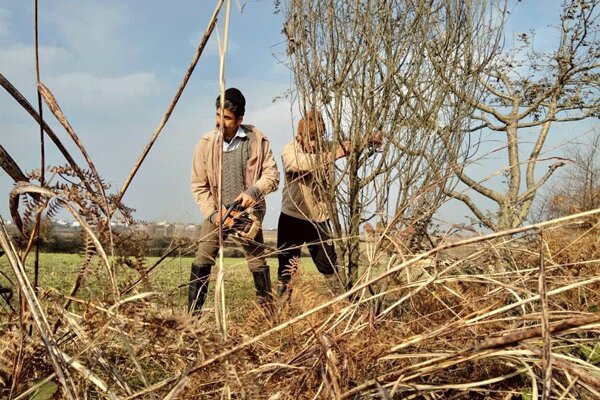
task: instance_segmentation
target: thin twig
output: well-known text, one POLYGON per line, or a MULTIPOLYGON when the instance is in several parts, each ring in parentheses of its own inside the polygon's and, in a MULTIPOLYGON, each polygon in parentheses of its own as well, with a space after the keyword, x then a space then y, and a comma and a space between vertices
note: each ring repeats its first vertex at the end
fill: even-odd
POLYGON ((543 348, 542 357, 543 385, 542 396, 542 400, 550 399, 552 386, 552 370, 551 347, 551 337, 548 318, 549 312, 547 291, 544 246, 543 230, 540 230, 540 251, 539 274, 539 288, 541 308, 541 324, 543 348))

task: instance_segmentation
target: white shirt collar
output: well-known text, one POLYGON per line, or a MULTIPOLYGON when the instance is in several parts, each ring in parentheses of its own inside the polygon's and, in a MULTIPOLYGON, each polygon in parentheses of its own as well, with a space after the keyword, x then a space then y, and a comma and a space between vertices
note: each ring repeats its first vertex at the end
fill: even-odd
POLYGON ((234 137, 233 137, 229 143, 227 143, 224 139, 223 142, 223 151, 232 151, 236 149, 242 139, 248 137, 247 133, 243 130, 241 126, 239 126, 237 131, 234 137))

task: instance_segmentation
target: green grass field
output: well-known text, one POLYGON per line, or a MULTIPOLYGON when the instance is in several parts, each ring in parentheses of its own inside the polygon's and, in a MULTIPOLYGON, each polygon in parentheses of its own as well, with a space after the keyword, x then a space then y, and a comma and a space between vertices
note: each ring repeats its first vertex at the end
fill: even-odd
MULTIPOLYGON (((174 257, 166 259, 149 274, 147 282, 140 282, 131 293, 151 291, 163 294, 162 301, 171 306, 185 308, 187 304, 187 284, 190 274, 190 265, 193 261, 193 257, 174 257)), ((59 296, 69 294, 84 261, 84 256, 76 254, 42 253, 40 257, 39 287, 45 292, 59 296)), ((254 288, 252 276, 248 269, 244 258, 224 258, 226 304, 231 308, 254 299, 254 288)), ((85 279, 77 295, 78 298, 102 300, 110 291, 106 268, 96 257, 86 271, 85 279)), ((115 271, 119 288, 121 291, 139 278, 140 274, 135 269, 124 266, 118 266, 115 271)), ((302 280, 315 280, 315 283, 324 287, 323 280, 309 257, 302 257, 302 280)), ((270 267, 273 287, 275 289, 277 282, 277 258, 269 258, 267 261, 270 267)), ((9 276, 11 280, 16 281, 6 257, 0 257, 0 270, 9 276)), ((211 307, 214 296, 214 280, 217 268, 215 266, 206 307, 211 307)), ((34 256, 29 256, 26 267, 29 277, 33 282, 33 264, 34 256)), ((148 257, 143 261, 146 269, 153 265, 159 257, 148 257)), ((10 286, 5 277, 0 275, 0 285, 10 286)))

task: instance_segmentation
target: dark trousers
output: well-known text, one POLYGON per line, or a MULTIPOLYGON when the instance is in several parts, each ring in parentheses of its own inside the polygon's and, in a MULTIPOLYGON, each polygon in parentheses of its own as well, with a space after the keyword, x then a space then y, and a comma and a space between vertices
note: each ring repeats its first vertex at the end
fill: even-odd
POLYGON ((334 246, 329 233, 329 221, 319 222, 313 222, 300 219, 281 213, 279 219, 277 237, 278 259, 279 263, 278 272, 278 278, 281 282, 286 283, 290 282, 292 272, 290 269, 292 257, 300 257, 302 245, 306 243, 310 254, 319 272, 326 276, 330 276, 334 274, 336 270, 336 255, 334 246))
MULTIPOLYGON (((215 259, 219 250, 218 227, 206 219, 202 225, 201 234, 201 238, 199 243, 195 261, 192 265, 188 295, 188 309, 195 314, 198 314, 204 303, 208 290, 209 279, 212 267, 215 263, 215 259)), ((257 296, 259 297, 259 303, 265 305, 270 301, 271 283, 268 265, 266 265, 262 228, 257 234, 253 241, 241 243, 245 253, 248 266, 253 276, 257 296)))

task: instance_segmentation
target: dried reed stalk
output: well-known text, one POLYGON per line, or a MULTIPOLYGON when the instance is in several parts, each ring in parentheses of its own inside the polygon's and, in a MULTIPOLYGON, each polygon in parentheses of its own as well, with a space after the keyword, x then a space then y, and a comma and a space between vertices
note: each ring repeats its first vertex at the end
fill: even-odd
POLYGON ((66 118, 52 92, 42 83, 38 83, 38 90, 47 105, 57 119, 69 134, 74 142, 77 146, 87 163, 93 175, 96 180, 95 184, 98 191, 102 196, 104 200, 106 209, 106 215, 110 220, 108 209, 108 200, 99 174, 94 164, 78 136, 77 135, 66 118))
MULTIPOLYGON (((36 222, 34 227, 35 245, 34 276, 34 289, 37 295, 39 274, 39 265, 40 243, 38 239, 40 231, 41 210, 36 217, 36 222)), ((36 80, 36 85, 40 84, 40 73, 39 50, 38 0, 35 0, 34 5, 34 10, 35 50, 36 80)), ((39 122, 40 134, 40 184, 43 188, 45 185, 45 151, 44 130, 42 124, 39 122)), ((43 120, 43 111, 41 94, 38 89, 37 94, 38 110, 41 120, 43 120)))
POLYGON ((70 366, 78 372, 84 380, 88 381, 94 385, 99 391, 105 395, 111 400, 119 400, 119 397, 110 390, 105 382, 95 374, 91 371, 83 364, 77 360, 69 356, 63 352, 61 352, 64 359, 68 362, 70 366))
MULTIPOLYGON (((36 113, 34 109, 16 88, 0 73, 0 83, 26 111, 28 111, 40 125, 41 131, 47 133, 68 161, 75 172, 87 189, 92 193, 94 192, 79 167, 54 133, 44 121, 41 116, 41 105, 39 106, 40 110, 40 114, 36 113)), ((36 238, 39 233, 42 208, 36 213, 35 224, 31 233, 26 250, 23 254, 23 261, 34 243, 36 244, 36 250, 34 278, 34 288, 37 288, 38 273, 39 247, 36 238)), ((20 232, 25 235, 24 227, 19 214, 17 211, 19 202, 19 196, 10 199, 10 209, 11 215, 20 232)), ((41 182, 43 186, 44 180, 44 163, 42 160, 41 182)), ((38 97, 41 95, 38 90, 38 97)), ((41 138, 43 143, 43 134, 41 138)))
POLYGON ((177 91, 166 112, 160 122, 151 139, 142 152, 130 173, 123 184, 117 196, 117 202, 121 201, 135 175, 167 122, 186 86, 206 45, 206 44, 212 33, 216 24, 218 15, 224 1, 225 0, 218 0, 217 4, 214 11, 207 28, 199 44, 195 54, 177 91))
MULTIPOLYGON (((0 146, 0 165, 5 172, 13 179, 15 183, 20 182, 29 182, 29 178, 24 173, 16 162, 4 148, 1 144, 0 146)), ((12 218, 19 231, 25 236, 25 231, 23 222, 18 212, 17 211, 19 202, 16 198, 12 203, 9 203, 9 207, 12 218)))
MULTIPOLYGON (((42 122, 43 120, 43 116, 42 99, 41 94, 38 89, 37 93, 38 109, 40 120, 39 126, 40 128, 40 177, 40 183, 43 187, 45 183, 45 154, 44 131, 42 122)), ((39 48, 39 35, 38 12, 38 0, 34 0, 34 36, 35 58, 36 80, 36 85, 41 84, 40 75, 39 48)), ((37 283, 37 266, 36 264, 35 278, 37 283)), ((37 262, 37 255, 36 260, 37 262)))
POLYGON ((0 165, 5 172, 16 182, 23 181, 28 182, 29 178, 24 174, 18 165, 15 161, 0 143, 0 165))
MULTIPOLYGON (((107 222, 106 226, 109 233, 108 237, 110 241, 110 251, 114 256, 114 247, 112 229, 110 222, 111 216, 111 211, 106 193, 100 176, 93 162, 89 156, 85 148, 68 121, 51 91, 41 83, 38 83, 38 91, 42 96, 47 105, 56 118, 63 126, 77 146, 87 163, 95 179, 95 185, 103 201, 104 213, 107 222)), ((112 271, 112 266, 108 263, 109 274, 112 280, 114 280, 114 271, 112 271)), ((117 294, 116 285, 113 285, 113 291, 117 294)), ((36 225, 39 225, 39 221, 36 225)))
POLYGON ((542 400, 545 400, 549 398, 551 394, 552 384, 552 370, 551 347, 551 334, 549 328, 549 311, 546 278, 546 272, 544 250, 544 243, 543 230, 540 230, 540 250, 539 273, 539 289, 541 308, 541 324, 543 348, 542 357, 543 387, 542 396, 542 400))
MULTIPOLYGON (((589 372, 582 368, 575 365, 574 362, 556 357, 552 359, 553 364, 562 369, 575 376, 583 382, 599 391, 600 391, 600 377, 596 376, 598 375, 597 370, 595 375, 589 372)), ((544 352, 532 346, 526 345, 525 347, 534 353, 542 357, 544 352)))
POLYGON ((82 183, 90 193, 94 193, 94 191, 85 177, 80 168, 58 137, 21 93, 0 73, 0 85, 42 126, 44 131, 53 142, 67 161, 82 183))
MULTIPOLYGON (((219 43, 219 51, 220 65, 219 72, 220 94, 220 103, 221 116, 219 133, 217 143, 218 148, 216 154, 218 154, 218 168, 219 174, 218 181, 217 208, 222 209, 222 190, 223 170, 222 166, 223 158, 224 122, 225 86, 225 78, 224 74, 225 68, 225 58, 227 50, 228 40, 231 1, 227 0, 224 30, 224 38, 222 43, 219 43)), ((215 285, 215 308, 214 306, 216 324, 222 336, 223 340, 227 340, 226 310, 225 299, 223 254, 224 242, 222 221, 219 221, 218 227, 219 233, 219 260, 217 268, 217 277, 215 285)), ((221 213, 217 213, 217 217, 221 220, 221 213)))
POLYGON ((57 345, 41 305, 38 300, 21 261, 17 255, 17 253, 11 242, 5 227, 4 221, 0 218, 0 244, 6 255, 16 277, 20 287, 47 351, 52 365, 57 376, 63 388, 65 396, 70 399, 77 399, 75 386, 67 370, 67 363, 57 345))

